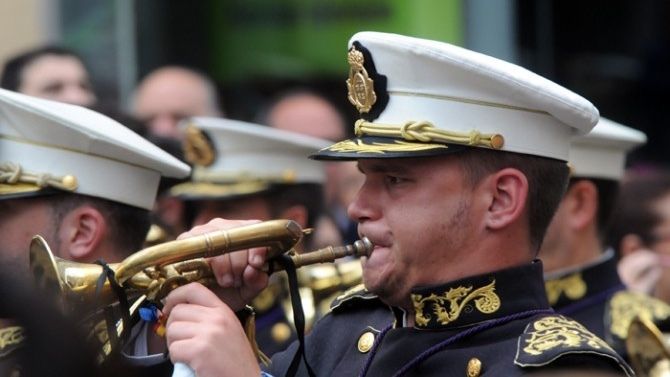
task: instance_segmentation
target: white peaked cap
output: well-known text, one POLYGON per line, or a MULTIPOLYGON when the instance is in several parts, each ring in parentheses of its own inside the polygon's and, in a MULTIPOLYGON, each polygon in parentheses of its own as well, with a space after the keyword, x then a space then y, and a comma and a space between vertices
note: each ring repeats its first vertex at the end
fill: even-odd
POLYGON ((189 199, 220 199, 263 192, 276 185, 308 183, 323 183, 325 176, 322 164, 308 159, 309 155, 328 145, 328 141, 297 133, 246 122, 221 118, 195 117, 182 122, 181 127, 186 127, 185 156, 194 166, 191 181, 177 185, 171 189, 171 194, 189 199))
POLYGON ((598 111, 589 101, 567 89, 519 66, 485 55, 445 43, 393 34, 374 32, 361 32, 354 35, 349 42, 349 99, 358 109, 364 121, 358 121, 355 128, 356 138, 341 142, 323 150, 314 157, 318 159, 342 159, 404 157, 437 154, 460 150, 465 146, 483 147, 562 160, 567 161, 570 141, 573 136, 589 132, 599 119, 598 111))
POLYGON ((180 178, 187 176, 190 170, 188 166, 119 123, 101 114, 83 107, 41 99, 0 89, 0 199, 27 196, 45 195, 59 190, 101 198, 145 209, 152 209, 161 175, 180 178))
POLYGON ((621 179, 624 173, 626 156, 629 151, 646 143, 647 139, 643 132, 634 129, 601 117, 599 122, 589 134, 574 138, 571 147, 569 157, 569 163, 571 167, 571 176, 576 177, 584 177, 617 180, 621 179))

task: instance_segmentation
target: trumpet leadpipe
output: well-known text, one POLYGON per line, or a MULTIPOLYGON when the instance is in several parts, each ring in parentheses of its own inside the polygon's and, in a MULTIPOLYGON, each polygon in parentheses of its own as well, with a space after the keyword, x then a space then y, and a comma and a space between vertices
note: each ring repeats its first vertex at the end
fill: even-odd
MULTIPOLYGON (((322 263, 330 263, 334 262, 338 259, 350 256, 356 257, 367 256, 370 254, 374 246, 368 238, 365 237, 360 240, 355 241, 353 244, 341 246, 328 246, 324 248, 309 252, 303 253, 294 253, 289 255, 297 269, 304 266, 322 263)), ((271 260, 265 271, 270 273, 284 269, 276 260, 271 260)))

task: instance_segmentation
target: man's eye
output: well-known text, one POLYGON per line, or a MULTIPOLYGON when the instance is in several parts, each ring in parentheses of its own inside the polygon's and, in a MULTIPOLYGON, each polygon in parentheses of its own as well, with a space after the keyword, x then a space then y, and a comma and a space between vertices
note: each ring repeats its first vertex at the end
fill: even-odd
POLYGON ((63 85, 59 83, 53 83, 55 84, 48 85, 45 87, 44 88, 44 93, 49 94, 57 94, 62 91, 63 87, 63 85))
POLYGON ((402 178, 394 176, 387 176, 386 178, 386 182, 389 184, 398 184, 404 181, 402 178))

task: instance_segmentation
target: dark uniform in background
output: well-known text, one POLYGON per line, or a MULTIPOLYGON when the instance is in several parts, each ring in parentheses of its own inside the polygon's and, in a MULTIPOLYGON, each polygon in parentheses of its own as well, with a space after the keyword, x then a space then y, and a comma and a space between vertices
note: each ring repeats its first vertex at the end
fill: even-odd
POLYGON ((618 276, 616 266, 616 259, 609 254, 605 260, 578 270, 574 270, 566 274, 546 280, 546 286, 550 303, 557 313, 572 317, 594 333, 605 340, 620 354, 626 356, 627 352, 625 343, 628 336, 628 329, 631 322, 636 316, 643 316, 652 320, 662 329, 667 329, 670 324, 670 306, 661 301, 644 294, 626 290, 618 276))
POLYGON ((646 295, 627 291, 617 273, 617 259, 613 250, 605 246, 603 241, 618 189, 618 182, 623 177, 626 152, 645 142, 646 138, 643 133, 601 117, 600 121, 588 135, 573 138, 568 162, 572 168, 570 186, 549 228, 539 255, 545 263, 545 284, 549 303, 558 313, 572 317, 604 340, 623 356, 627 357, 626 342, 630 323, 637 316, 644 316, 665 328, 664 322, 670 319, 670 306, 646 295))

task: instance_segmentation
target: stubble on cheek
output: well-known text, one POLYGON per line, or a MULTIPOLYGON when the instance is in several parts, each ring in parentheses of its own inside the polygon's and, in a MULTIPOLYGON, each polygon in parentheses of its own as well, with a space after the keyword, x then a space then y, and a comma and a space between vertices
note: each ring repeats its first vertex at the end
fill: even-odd
POLYGON ((10 281, 20 283, 28 283, 32 277, 29 270, 29 261, 27 253, 25 255, 18 253, 11 253, 7 250, 0 250, 0 263, 2 266, 4 276, 10 281))

